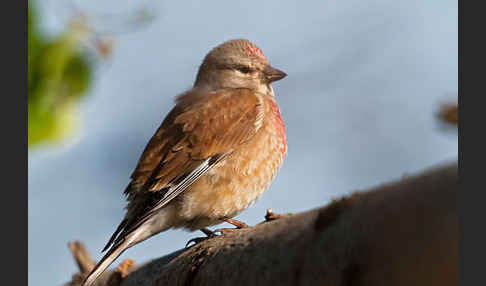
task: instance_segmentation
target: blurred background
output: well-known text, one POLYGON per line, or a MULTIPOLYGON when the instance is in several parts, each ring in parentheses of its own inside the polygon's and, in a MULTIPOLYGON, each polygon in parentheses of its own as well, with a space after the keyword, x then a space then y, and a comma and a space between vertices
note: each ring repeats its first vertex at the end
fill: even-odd
MULTIPOLYGON (((371 187, 443 163, 457 160, 457 127, 443 122, 440 118, 455 120, 456 113, 442 107, 457 102, 458 82, 457 1, 380 0, 316 1, 312 4, 295 1, 104 1, 73 1, 29 1, 29 80, 28 132, 29 140, 28 178, 29 285, 63 285, 78 269, 67 248, 68 241, 79 240, 85 243, 96 260, 102 257, 100 251, 124 215, 125 198, 122 193, 144 147, 172 106, 174 96, 192 87, 198 67, 206 53, 216 45, 233 38, 247 38, 259 46, 273 65, 287 73, 288 77, 273 85, 287 129, 288 157, 275 181, 259 202, 237 217, 251 225, 262 221, 267 207, 277 212, 297 212, 324 205, 333 198, 371 187)), ((118 260, 131 257, 139 264, 184 247, 186 241, 201 234, 172 229, 128 250, 118 260)))

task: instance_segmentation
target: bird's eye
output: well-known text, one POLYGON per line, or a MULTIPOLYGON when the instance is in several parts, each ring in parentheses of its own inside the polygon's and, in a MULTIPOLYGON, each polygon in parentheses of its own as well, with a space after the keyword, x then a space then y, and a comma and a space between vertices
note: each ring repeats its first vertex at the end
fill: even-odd
POLYGON ((243 66, 238 67, 236 68, 241 72, 247 74, 245 73, 250 73, 251 71, 249 67, 243 66))

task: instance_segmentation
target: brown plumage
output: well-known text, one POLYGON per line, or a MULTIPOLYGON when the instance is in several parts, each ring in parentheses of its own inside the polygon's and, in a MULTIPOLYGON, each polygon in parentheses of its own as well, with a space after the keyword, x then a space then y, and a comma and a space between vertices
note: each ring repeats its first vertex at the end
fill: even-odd
POLYGON ((125 250, 155 234, 170 228, 183 228, 194 230, 217 224, 238 214, 258 199, 268 187, 281 166, 286 150, 285 128, 270 83, 285 77, 285 73, 271 67, 259 48, 247 40, 231 40, 213 49, 205 58, 201 65, 193 88, 176 98, 176 104, 147 145, 131 177, 131 181, 125 190, 128 200, 127 213, 105 248, 112 247, 82 284, 88 286, 125 250))

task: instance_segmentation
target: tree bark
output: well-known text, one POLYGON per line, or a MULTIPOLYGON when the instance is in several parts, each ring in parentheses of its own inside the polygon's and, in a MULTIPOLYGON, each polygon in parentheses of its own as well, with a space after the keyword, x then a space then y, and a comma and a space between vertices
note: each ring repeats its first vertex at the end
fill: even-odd
MULTIPOLYGON (((145 286, 184 285, 340 285, 458 285, 458 217, 456 205, 457 163, 428 170, 420 175, 407 177, 400 180, 335 200, 324 207, 300 213, 279 216, 269 212, 266 221, 257 225, 203 241, 187 249, 180 250, 137 267, 122 265, 116 270, 106 273, 98 285, 145 286)), ((81 272, 67 285, 79 285, 80 278, 85 271, 81 272)))

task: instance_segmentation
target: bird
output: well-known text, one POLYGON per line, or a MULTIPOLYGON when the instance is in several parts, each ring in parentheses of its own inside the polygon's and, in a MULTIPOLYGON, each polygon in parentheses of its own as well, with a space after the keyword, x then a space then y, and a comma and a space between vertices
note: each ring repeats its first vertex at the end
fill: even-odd
POLYGON ((232 218, 256 202, 269 187, 280 169, 287 152, 287 145, 285 125, 271 84, 286 77, 286 73, 271 66, 261 49, 247 39, 231 39, 213 48, 205 57, 199 68, 193 87, 175 97, 175 104, 144 149, 124 193, 127 199, 126 214, 103 250, 107 252, 85 279, 82 286, 91 286, 106 268, 127 249, 154 235, 172 228, 181 228, 191 231, 202 230, 208 237, 215 233, 206 227, 227 222, 239 228, 247 227, 245 223, 232 218))

